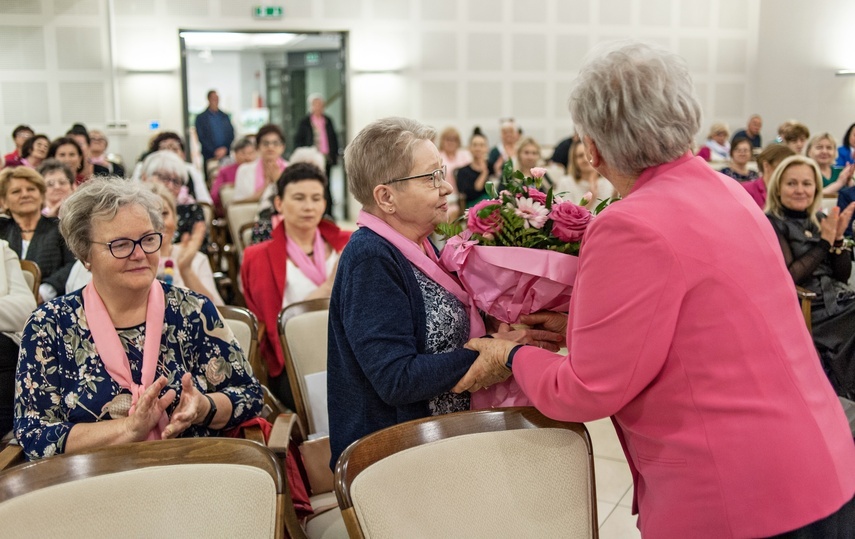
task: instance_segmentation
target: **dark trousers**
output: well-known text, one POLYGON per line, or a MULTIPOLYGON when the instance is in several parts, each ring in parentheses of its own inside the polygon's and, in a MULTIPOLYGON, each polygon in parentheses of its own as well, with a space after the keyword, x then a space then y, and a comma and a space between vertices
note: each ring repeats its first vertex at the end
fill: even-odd
POLYGON ((288 408, 292 411, 296 409, 287 373, 284 369, 279 376, 272 377, 268 377, 268 382, 267 386, 271 393, 277 398, 288 408))
POLYGON ((855 539, 855 496, 837 511, 829 516, 814 522, 803 527, 786 533, 774 536, 772 539, 855 539))
POLYGON ((0 334, 0 439, 12 429, 14 409, 14 397, 15 377, 18 357, 19 347, 15 342, 6 335, 0 334))

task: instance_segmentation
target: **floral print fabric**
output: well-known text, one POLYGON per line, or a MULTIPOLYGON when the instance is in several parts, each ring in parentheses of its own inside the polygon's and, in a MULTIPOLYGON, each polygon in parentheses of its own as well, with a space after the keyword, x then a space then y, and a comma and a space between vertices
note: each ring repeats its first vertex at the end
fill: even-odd
MULTIPOLYGON (((108 374, 95 348, 83 309, 82 290, 49 301, 34 311, 24 330, 16 376, 15 397, 15 435, 29 459, 37 459, 64 452, 68 433, 75 424, 115 419, 126 416, 131 401, 129 391, 120 387, 108 374)), ((187 290, 163 284, 166 299, 164 324, 156 377, 165 376, 169 382, 163 392, 174 389, 178 395, 166 414, 171 415, 181 396, 181 376, 189 371, 198 389, 205 393, 222 392, 232 401, 232 416, 224 430, 257 416, 263 406, 261 389, 243 352, 228 326, 223 323, 215 306, 208 299, 187 290)), ((140 384, 145 323, 138 326, 117 330, 127 355, 134 382, 140 384)), ((218 431, 190 425, 179 437, 215 436, 218 431)))

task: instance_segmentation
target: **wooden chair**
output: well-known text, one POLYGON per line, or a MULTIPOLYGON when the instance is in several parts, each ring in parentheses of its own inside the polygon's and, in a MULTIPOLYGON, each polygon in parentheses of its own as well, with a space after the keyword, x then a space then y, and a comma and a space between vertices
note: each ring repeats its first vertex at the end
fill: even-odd
POLYGON ((52 457, 15 467, 0 473, 0 520, 4 531, 14 531, 15 538, 62 536, 82 537, 149 536, 210 536, 283 537, 288 512, 294 513, 284 473, 276 455, 266 447, 246 440, 225 438, 197 438, 123 444, 52 457), (54 517, 45 514, 45 508, 49 508, 54 517))
POLYGON ((800 303, 803 315, 808 331, 812 333, 811 308, 812 300, 816 298, 816 293, 799 286, 796 286, 797 293, 800 303))
POLYGON ((36 302, 39 303, 39 287, 41 283, 41 272, 37 263, 29 260, 24 259, 20 261, 20 266, 25 280, 33 292, 36 302))
POLYGON ((304 433, 300 427, 296 414, 283 414, 278 416, 268 445, 284 458, 283 447, 299 447, 301 457, 297 460, 301 473, 310 484, 309 500, 314 513, 301 522, 298 529, 287 528, 292 538, 315 538, 332 539, 349 537, 333 488, 333 475, 329 468, 330 455, 328 437, 319 440, 307 441, 304 433))
POLYGON ((228 225, 232 240, 232 244, 235 246, 238 263, 242 258, 242 254, 244 247, 241 234, 241 229, 244 225, 255 223, 258 210, 258 203, 254 202, 249 202, 245 203, 232 203, 226 208, 228 225))
MULTIPOLYGON (((310 435, 318 432, 318 418, 309 404, 305 376, 323 372, 327 369, 327 343, 329 298, 320 298, 291 304, 280 312, 278 319, 278 332, 283 353, 285 367, 301 428, 310 435)), ((326 410, 319 412, 326 414, 326 410)), ((327 423, 324 417, 323 424, 327 423)))
POLYGON ((270 392, 267 386, 268 382, 267 366, 259 351, 259 335, 263 334, 262 325, 254 314, 246 308, 234 306, 218 306, 219 311, 224 320, 229 326, 244 351, 256 377, 262 385, 265 405, 261 416, 272 422, 274 418, 283 413, 290 412, 284 404, 270 392))
POLYGON ((336 464, 335 489, 350 537, 598 537, 594 467, 591 442, 584 425, 550 420, 532 407, 520 407, 455 413, 402 423, 363 437, 345 450, 336 464))

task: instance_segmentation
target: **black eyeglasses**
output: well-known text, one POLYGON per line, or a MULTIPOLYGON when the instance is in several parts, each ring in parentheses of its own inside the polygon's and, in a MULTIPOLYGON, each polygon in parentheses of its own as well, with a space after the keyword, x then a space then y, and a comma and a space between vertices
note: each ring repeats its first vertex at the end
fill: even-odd
POLYGON ((443 165, 442 167, 431 172, 412 176, 403 178, 390 180, 382 183, 382 185, 388 185, 399 182, 425 177, 431 177, 433 187, 437 189, 440 188, 446 177, 446 166, 443 165))
POLYGON ((122 259, 131 257, 138 244, 145 254, 151 254, 158 251, 162 244, 162 234, 158 232, 154 232, 145 235, 137 240, 133 240, 126 238, 122 238, 108 242, 90 242, 96 244, 107 245, 113 258, 122 259))

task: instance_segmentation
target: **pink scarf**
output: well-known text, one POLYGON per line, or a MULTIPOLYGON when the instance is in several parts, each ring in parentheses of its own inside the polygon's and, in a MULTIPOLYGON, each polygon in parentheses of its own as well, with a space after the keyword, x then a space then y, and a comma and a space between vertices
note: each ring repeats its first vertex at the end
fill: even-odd
MULTIPOLYGON (((132 405, 128 415, 134 414, 136 404, 143 393, 154 381, 158 362, 160 343, 163 328, 165 309, 164 291, 156 279, 152 283, 149 294, 146 315, 146 337, 144 343, 141 384, 134 384, 128 359, 108 312, 100 296, 91 282, 83 289, 84 312, 96 349, 108 373, 122 388, 130 390, 132 397, 132 405)), ((147 440, 160 440, 162 431, 169 423, 168 416, 163 412, 157 424, 148 434, 147 440)))
POLYGON ((384 221, 377 217, 364 211, 360 211, 357 223, 358 227, 365 227, 373 231, 391 243, 416 267, 435 282, 457 297, 468 309, 470 324, 470 338, 482 337, 486 332, 483 320, 477 308, 471 300, 468 294, 453 275, 440 266, 434 248, 427 238, 423 242, 424 251, 414 242, 404 236, 384 221))
POLYGON ((316 229, 315 234, 313 252, 313 258, 311 261, 308 256, 292 238, 286 234, 287 238, 286 244, 287 254, 291 260, 302 272, 307 277, 318 287, 326 281, 326 252, 325 243, 321 235, 319 230, 316 229))
MULTIPOLYGON (((256 168, 255 179, 255 190, 257 191, 263 187, 266 182, 264 174, 264 167, 263 162, 261 158, 259 158, 256 168)), ((279 166, 280 172, 286 168, 287 164, 285 160, 281 158, 277 158, 277 165, 279 166)))

